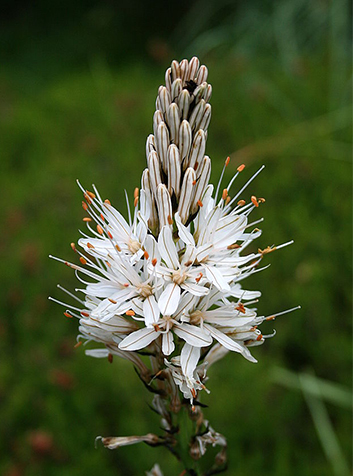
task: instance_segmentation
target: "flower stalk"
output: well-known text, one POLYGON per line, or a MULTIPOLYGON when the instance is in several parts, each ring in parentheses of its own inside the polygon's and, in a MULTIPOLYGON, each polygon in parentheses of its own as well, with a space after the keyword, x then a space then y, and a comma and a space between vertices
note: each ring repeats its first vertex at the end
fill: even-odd
MULTIPOLYGON (((205 153, 211 114, 211 85, 207 83, 208 69, 195 57, 190 60, 173 61, 165 76, 165 85, 159 87, 153 119, 153 133, 148 136, 146 143, 147 168, 142 172, 141 189, 135 189, 131 208, 128 198, 128 220, 107 199, 103 200, 94 185, 92 192, 81 186, 87 231, 72 248, 78 258, 76 263, 54 258, 72 268, 83 286, 74 294, 60 287, 73 301, 73 305, 51 298, 65 307, 65 316, 78 318, 79 324, 78 342, 98 342, 102 347, 85 351, 87 355, 111 361, 114 355, 131 361, 143 385, 154 395, 151 407, 161 418, 162 434, 124 437, 99 437, 106 448, 113 449, 142 442, 152 446, 165 446, 183 465, 183 474, 206 476, 224 471, 227 467, 226 438, 212 428, 203 415, 199 392, 207 392, 207 369, 230 351, 240 354, 250 362, 257 362, 249 349, 262 344, 276 332, 265 335, 259 330, 259 325, 293 309, 269 316, 259 315, 255 306, 262 293, 258 291, 247 291, 239 283, 249 276, 266 268, 260 266, 266 255, 293 242, 245 253, 253 241, 262 235, 257 226, 263 219, 250 220, 250 216, 265 200, 247 192, 248 187, 263 169, 263 166, 233 194, 234 183, 246 166, 241 163, 225 188, 223 181, 229 162, 227 157, 216 191, 210 182, 211 160, 205 153), (212 467, 201 470, 202 458, 209 446, 220 447, 212 467)), ((147 475, 162 476, 157 464, 147 475)))

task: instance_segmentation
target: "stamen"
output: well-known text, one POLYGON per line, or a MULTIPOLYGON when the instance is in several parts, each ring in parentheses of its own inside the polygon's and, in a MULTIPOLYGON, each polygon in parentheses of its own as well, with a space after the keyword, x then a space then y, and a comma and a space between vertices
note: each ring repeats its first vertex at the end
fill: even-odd
POLYGON ((145 249, 144 253, 144 257, 146 260, 149 259, 149 255, 147 251, 145 249))
POLYGON ((82 201, 82 206, 85 211, 89 210, 88 209, 88 206, 86 202, 82 201))
POLYGON ((85 222, 90 222, 93 220, 89 217, 84 217, 83 220, 85 222))
POLYGON ((81 255, 79 259, 82 264, 85 265, 87 264, 87 260, 82 256, 81 255))
POLYGON ((254 207, 259 207, 259 204, 257 200, 256 196, 251 196, 251 202, 256 206, 254 207))
POLYGON ((239 173, 243 171, 245 167, 245 164, 241 164, 238 168, 237 166, 237 170, 239 173))
POLYGON ((95 199, 96 197, 96 195, 94 193, 87 190, 86 193, 90 198, 95 199))
POLYGON ((83 341, 81 341, 77 342, 74 346, 74 348, 76 348, 80 347, 83 343, 83 341))
POLYGON ((64 315, 69 318, 73 318, 73 316, 68 312, 64 312, 64 315))
POLYGON ((134 198, 136 199, 138 197, 139 193, 139 189, 137 186, 134 190, 134 198))
POLYGON ((70 245, 73 251, 76 252, 77 252, 77 250, 75 245, 76 244, 72 242, 70 245))
POLYGON ((97 227, 97 232, 101 235, 105 234, 104 233, 104 232, 101 226, 99 225, 97 225, 96 229, 97 227))
POLYGON ((247 203, 246 202, 245 200, 239 200, 237 203, 237 205, 242 207, 243 206, 247 203))
POLYGON ((90 249, 94 249, 94 247, 91 243, 87 242, 87 247, 90 249))
POLYGON ((110 298, 107 299, 113 304, 117 304, 117 301, 114 300, 110 298))
POLYGON ((197 204, 199 207, 203 207, 203 204, 201 200, 199 200, 198 199, 197 204))
POLYGON ((272 315, 264 318, 266 319, 264 320, 273 320, 277 317, 291 312, 296 310, 301 309, 301 305, 297 306, 288 310, 283 311, 272 315))
POLYGON ((111 363, 113 362, 113 356, 110 352, 108 355, 108 362, 111 363))
POLYGON ((224 164, 216 190, 215 197, 215 203, 217 203, 217 199, 219 190, 222 182, 225 170, 225 168, 229 165, 230 161, 230 157, 227 157, 224 164))
POLYGON ((111 207, 111 203, 109 199, 105 199, 104 202, 106 204, 110 205, 111 207))
POLYGON ((226 200, 226 199, 228 195, 228 190, 226 189, 224 189, 222 195, 222 200, 226 200))
POLYGON ((157 262, 157 258, 153 258, 152 261, 152 265, 155 266, 156 266, 157 262))
POLYGON ((227 207, 230 207, 243 192, 249 185, 261 172, 265 167, 264 165, 260 167, 260 168, 246 183, 233 198, 227 207))

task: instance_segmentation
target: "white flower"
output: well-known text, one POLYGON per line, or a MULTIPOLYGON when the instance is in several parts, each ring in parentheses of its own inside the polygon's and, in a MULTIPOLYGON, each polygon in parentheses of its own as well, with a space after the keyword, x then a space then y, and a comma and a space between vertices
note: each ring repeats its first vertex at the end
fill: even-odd
MULTIPOLYGON (((222 189, 222 182, 230 158, 225 163, 216 190, 209 183, 212 162, 205 154, 211 111, 210 100, 212 88, 207 82, 208 70, 195 58, 178 63, 174 61, 166 73, 166 85, 159 88, 153 120, 153 133, 148 136, 146 144, 147 168, 143 171, 140 190, 135 188, 132 214, 127 196, 128 220, 107 200, 102 200, 96 188, 90 193, 79 184, 84 196, 83 208, 89 214, 84 219, 89 229, 78 242, 80 249, 72 247, 79 257, 80 265, 56 258, 74 270, 83 287, 77 290, 78 296, 60 287, 76 301, 74 306, 55 300, 66 307, 65 316, 79 318, 80 339, 102 343, 106 349, 87 350, 87 354, 97 357, 116 355, 132 361, 146 382, 150 374, 159 375, 165 370, 187 399, 193 400, 204 385, 206 366, 218 360, 228 351, 238 352, 251 362, 256 362, 248 348, 264 343, 265 337, 257 327, 264 321, 272 319, 281 313, 267 317, 258 316, 254 306, 261 292, 243 290, 239 282, 252 274, 266 268, 259 266, 265 255, 292 242, 257 250, 246 254, 246 250, 261 234, 261 230, 253 227, 263 220, 250 221, 249 217, 265 200, 252 195, 246 201, 243 197, 247 188, 262 170, 263 166, 230 198, 235 181, 245 166, 240 165, 226 187, 222 189), (152 368, 150 372, 138 355, 139 351, 151 353, 152 368), (172 356, 169 363, 164 356, 172 356)), ((200 450, 214 438, 211 433, 200 441, 200 450)), ((173 396, 176 409, 178 400, 173 396)))

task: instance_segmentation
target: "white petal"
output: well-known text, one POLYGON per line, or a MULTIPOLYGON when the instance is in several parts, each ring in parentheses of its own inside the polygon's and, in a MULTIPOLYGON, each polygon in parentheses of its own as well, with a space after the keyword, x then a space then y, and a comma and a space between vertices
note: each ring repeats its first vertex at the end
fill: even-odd
POLYGON ((124 340, 120 342, 119 347, 122 350, 126 350, 130 351, 137 350, 141 349, 147 346, 160 335, 161 331, 157 331, 153 328, 143 328, 134 332, 127 336, 124 340))
POLYGON ((185 376, 192 377, 200 357, 200 347, 194 347, 187 343, 185 343, 181 352, 181 364, 182 370, 185 376))
POLYGON ((183 323, 184 324, 175 324, 173 328, 175 334, 179 336, 189 344, 196 347, 204 347, 210 345, 212 342, 212 338, 199 328, 195 326, 183 323))
POLYGON ((220 290, 223 291, 229 291, 230 287, 226 280, 224 278, 220 271, 215 266, 211 267, 206 265, 204 265, 204 270, 205 268, 207 278, 220 290))
POLYGON ((179 285, 173 283, 169 283, 159 298, 158 305, 162 315, 169 315, 173 314, 176 310, 179 304, 181 291, 179 285))
POLYGON ((186 280, 181 286, 181 288, 189 292, 195 296, 203 296, 208 294, 209 292, 209 288, 207 288, 192 282, 190 280, 186 280))
POLYGON ((178 233, 181 240, 187 245, 195 246, 195 242, 193 237, 186 227, 182 224, 181 219, 179 213, 176 213, 174 216, 176 224, 178 229, 178 233))
POLYGON ((85 351, 85 353, 87 356, 91 356, 97 358, 104 358, 108 357, 109 353, 110 352, 106 349, 102 348, 98 349, 90 349, 85 351))
POLYGON ((213 337, 222 345, 229 350, 241 353, 246 359, 252 362, 256 363, 257 361, 250 353, 248 349, 244 346, 242 346, 233 340, 228 336, 219 330, 205 323, 204 324, 204 328, 208 330, 212 337, 213 337))
POLYGON ((162 228, 158 238, 158 247, 162 258, 165 262, 168 267, 174 269, 178 269, 179 265, 179 261, 177 251, 173 239, 171 229, 167 226, 162 227, 162 228))
POLYGON ((150 296, 144 300, 143 305, 143 315, 145 319, 145 324, 147 327, 151 327, 152 325, 158 321, 160 314, 158 305, 154 296, 150 296))
POLYGON ((174 351, 175 347, 173 339, 173 334, 172 332, 162 333, 162 350, 163 354, 168 356, 169 355, 174 351))

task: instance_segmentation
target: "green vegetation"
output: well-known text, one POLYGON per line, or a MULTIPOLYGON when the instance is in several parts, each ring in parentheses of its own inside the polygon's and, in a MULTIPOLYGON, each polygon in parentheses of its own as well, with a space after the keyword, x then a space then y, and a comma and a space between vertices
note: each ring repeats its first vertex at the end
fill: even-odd
MULTIPOLYGON (((264 163, 266 168, 243 198, 253 194, 267 198, 256 216, 264 216, 263 236, 258 240, 261 247, 294 239, 295 245, 268 256, 269 269, 248 279, 245 287, 263 291, 259 312, 268 314, 301 304, 302 309, 262 327, 270 333, 275 326, 278 335, 253 352, 260 362, 254 366, 237 355, 229 355, 210 370, 208 386, 212 393, 201 400, 210 407, 204 412, 214 427, 229 439, 230 475, 345 476, 351 456, 351 411, 344 396, 351 386, 351 170, 349 70, 345 61, 329 54, 331 42, 324 51, 300 53, 284 64, 276 54, 255 55, 245 48, 243 52, 209 48, 200 59, 209 66, 213 112, 207 150, 213 161, 212 181, 216 182, 225 157, 231 154, 234 169, 243 161, 247 166, 239 180, 239 185, 264 163), (329 397, 312 376, 313 370, 319 378, 339 385, 337 399, 334 384, 329 397)), ((4 63, 0 73, 0 154, 0 179, 2 191, 1 287, 0 434, 0 473, 7 476, 112 475, 130 476, 141 475, 158 461, 167 476, 181 473, 165 450, 141 445, 110 452, 93 443, 97 435, 112 436, 158 432, 159 419, 147 408, 151 398, 128 363, 116 360, 111 364, 84 356, 83 348, 74 349, 78 323, 63 316, 63 309, 47 300, 48 295, 62 298, 57 282, 72 290, 78 285, 71 270, 48 259, 49 253, 72 259, 70 242, 78 240, 78 228, 83 228, 80 192, 74 181, 77 177, 88 188, 92 182, 118 209, 125 210, 123 188, 131 194, 145 165, 145 139, 151 130, 155 96, 168 60, 162 64, 138 60, 110 66, 100 57, 92 57, 87 67, 66 70, 51 77, 46 69, 28 70, 19 62, 4 63)))

